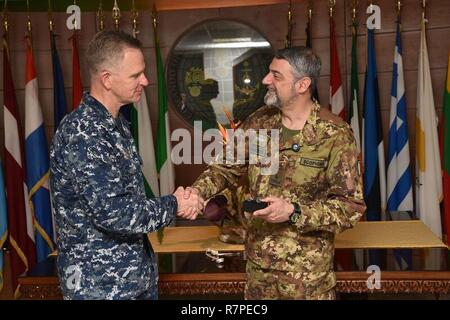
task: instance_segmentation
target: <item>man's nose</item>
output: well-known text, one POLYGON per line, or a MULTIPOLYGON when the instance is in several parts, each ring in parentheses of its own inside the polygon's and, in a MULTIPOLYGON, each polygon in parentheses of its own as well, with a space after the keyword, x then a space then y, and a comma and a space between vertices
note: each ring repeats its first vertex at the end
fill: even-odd
POLYGON ((143 73, 140 80, 142 86, 146 86, 150 83, 149 82, 147 78, 143 73))
POLYGON ((272 78, 271 73, 269 73, 263 78, 262 82, 264 85, 268 85, 271 84, 272 80, 272 78))

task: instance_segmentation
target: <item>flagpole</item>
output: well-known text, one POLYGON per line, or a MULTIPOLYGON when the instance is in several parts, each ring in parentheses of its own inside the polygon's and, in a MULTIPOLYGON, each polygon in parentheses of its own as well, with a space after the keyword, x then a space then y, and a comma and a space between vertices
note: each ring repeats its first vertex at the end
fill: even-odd
POLYGON ((287 27, 288 31, 286 36, 285 45, 286 48, 290 48, 292 45, 292 37, 293 21, 292 23, 293 18, 292 5, 292 1, 290 0, 289 3, 288 7, 287 22, 287 27))
POLYGON ((420 2, 420 4, 422 8, 422 19, 424 22, 425 24, 426 20, 426 12, 427 0, 419 0, 420 2))
POLYGON ((313 5, 312 0, 309 0, 307 6, 307 11, 306 15, 307 19, 307 24, 306 35, 307 37, 306 42, 306 46, 310 48, 312 48, 312 33, 311 29, 313 10, 313 5))
POLYGON ((104 29, 104 13, 102 5, 102 0, 100 0, 99 3, 99 7, 96 13, 97 23, 97 30, 99 31, 103 31, 104 29))
POLYGON ((117 0, 114 0, 114 5, 112 11, 112 16, 115 28, 118 31, 120 28, 120 22, 121 12, 119 7, 117 3, 117 0))
MULTIPOLYGON (((7 4, 7 0, 5 0, 4 5, 3 11, 2 14, 3 21, 4 35, 4 36, 7 41, 8 35, 8 15, 7 4)), ((9 52, 9 47, 8 50, 9 52)))
POLYGON ((331 20, 333 18, 334 10, 336 4, 336 0, 329 0, 329 15, 331 20))
MULTIPOLYGON (((2 291, 4 282, 4 262, 3 247, 8 237, 8 225, 7 206, 8 206, 5 195, 5 191, 7 186, 4 181, 1 159, 0 162, 0 292, 2 291)), ((3 38, 6 43, 7 23, 6 11, 7 1, 5 0, 3 12, 2 11, 3 22, 4 30, 5 28, 3 38)))
POLYGON ((397 15, 399 18, 401 14, 401 8, 403 5, 401 1, 402 0, 398 0, 396 3, 396 7, 397 15))
POLYGON ((27 0, 27 36, 31 38, 32 36, 32 24, 30 16, 29 7, 29 0, 27 0))
POLYGON ((138 27, 139 23, 138 24, 139 13, 135 6, 135 1, 133 0, 132 1, 131 15, 132 21, 133 37, 135 37, 136 38, 139 33, 140 32, 138 27))
POLYGON ((36 255, 39 262, 43 261, 50 253, 54 251, 53 236, 53 228, 50 199, 50 194, 46 186, 48 186, 49 170, 48 149, 42 114, 42 109, 37 98, 38 94, 37 76, 33 60, 33 53, 32 24, 29 12, 29 1, 27 0, 27 32, 26 36, 27 46, 26 66, 25 89, 25 146, 24 150, 26 166, 26 175, 28 190, 28 204, 30 208, 33 219, 33 226, 35 239, 36 255))
POLYGON ((53 25, 54 27, 53 19, 52 8, 51 4, 51 0, 48 0, 48 13, 49 25, 49 29, 51 33, 52 35, 53 33, 53 25))
POLYGON ((36 253, 34 239, 33 220, 28 202, 23 200, 28 199, 28 192, 26 184, 24 148, 23 143, 23 133, 18 108, 11 68, 11 62, 9 58, 8 38, 7 40, 8 28, 7 6, 5 1, 3 13, 3 24, 5 31, 3 36, 4 56, 3 82, 4 104, 4 118, 5 146, 5 175, 7 199, 8 223, 10 249, 11 269, 14 297, 18 298, 20 294, 20 286, 18 283, 18 276, 24 272, 28 271, 35 263, 36 253))

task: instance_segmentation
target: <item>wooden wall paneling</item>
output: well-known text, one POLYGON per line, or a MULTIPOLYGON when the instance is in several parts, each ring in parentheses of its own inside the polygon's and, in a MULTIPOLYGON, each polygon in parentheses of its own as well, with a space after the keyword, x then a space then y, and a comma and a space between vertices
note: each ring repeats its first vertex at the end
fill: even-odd
MULTIPOLYGON (((287 31, 287 1, 275 0, 276 4, 241 7, 226 7, 203 9, 163 11, 159 11, 159 31, 161 50, 164 62, 167 63, 170 51, 180 36, 193 26, 206 20, 219 18, 236 20, 254 27, 269 40, 275 49, 283 48, 287 31)), ((427 7, 427 36, 435 103, 438 114, 441 112, 447 60, 450 44, 450 0, 432 0, 427 7)), ((403 0, 402 16, 403 28, 402 40, 411 152, 411 159, 414 159, 414 128, 419 36, 420 8, 417 0, 403 0)), ((373 2, 381 7, 382 29, 375 32, 375 41, 379 78, 383 133, 386 138, 389 122, 390 92, 395 36, 395 25, 396 13, 391 0, 377 0, 373 2)), ((32 12, 34 47, 34 55, 40 90, 39 95, 44 115, 44 120, 49 141, 53 132, 53 85, 47 12, 32 12)), ((322 59, 322 74, 319 80, 319 96, 323 105, 327 107, 329 98, 329 21, 327 0, 314 0, 312 29, 314 49, 322 59)), ((146 62, 146 74, 151 84, 146 89, 148 99, 154 137, 156 139, 157 117, 157 87, 152 22, 150 10, 141 10, 146 6, 138 1, 140 33, 138 37, 143 42, 146 62)), ((26 12, 10 12, 11 48, 12 67, 20 113, 23 123, 24 93, 25 44, 23 40, 26 26, 26 12)), ((344 98, 348 109, 351 62, 351 25, 350 0, 339 0, 335 9, 335 20, 342 79, 344 84, 344 98)), ((69 109, 71 96, 71 48, 68 39, 71 33, 65 26, 67 16, 66 12, 54 12, 55 29, 58 34, 57 45, 63 69, 66 93, 69 109)), ((357 18, 359 23, 358 36, 359 99, 362 116, 362 110, 367 49, 366 36, 366 3, 360 1, 357 18)), ((83 86, 88 89, 88 76, 83 57, 83 53, 96 30, 95 12, 82 12, 82 29, 79 35, 79 41, 83 86)), ((306 1, 294 1, 293 6, 294 19, 293 40, 294 45, 303 45, 305 41, 306 9, 306 1)), ((189 185, 206 165, 176 165, 177 185, 189 185)), ((176 113, 169 98, 169 108, 170 124, 172 129, 181 128, 192 130, 176 113)), ((121 25, 124 30, 131 31, 130 14, 127 10, 123 10, 121 25)), ((105 18, 106 28, 113 27, 109 9, 105 5, 105 18)), ((4 145, 3 132, 3 111, 0 111, 0 148, 4 145)), ((2 80, 0 76, 0 100, 3 101, 2 80)), ((196 1, 183 1, 185 5, 196 1)))

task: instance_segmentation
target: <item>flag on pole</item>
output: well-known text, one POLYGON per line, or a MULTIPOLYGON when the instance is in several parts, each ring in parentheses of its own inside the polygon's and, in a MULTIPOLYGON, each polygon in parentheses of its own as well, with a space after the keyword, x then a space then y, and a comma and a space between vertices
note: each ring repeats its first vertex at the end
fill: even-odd
POLYGON ((421 31, 419 53, 418 75, 417 96, 416 135, 416 213, 420 218, 432 231, 437 237, 442 238, 442 230, 440 212, 440 202, 442 198, 442 190, 441 165, 439 153, 439 147, 437 127, 437 120, 434 102, 426 39, 425 19, 421 19, 421 31))
POLYGON ((72 35, 70 38, 72 46, 72 64, 73 68, 72 77, 72 108, 74 109, 78 107, 82 98, 83 86, 81 81, 80 66, 78 50, 77 35, 75 28, 72 35))
POLYGON ((53 241, 53 229, 49 187, 49 157, 41 106, 39 102, 38 93, 38 85, 36 72, 33 60, 31 37, 27 37, 25 98, 25 143, 26 171, 28 190, 29 203, 34 215, 35 240, 37 261, 40 262, 46 259, 49 254, 54 250, 53 241))
POLYGON ((364 196, 367 207, 367 219, 370 221, 382 220, 383 216, 382 214, 386 208, 386 189, 385 162, 381 123, 380 108, 376 61, 374 43, 374 31, 368 28, 368 59, 365 80, 364 102, 363 123, 364 128, 363 147, 364 177, 364 196))
MULTIPOLYGON (((359 109, 358 95, 359 89, 358 77, 357 56, 357 29, 358 25, 355 20, 352 25, 352 34, 351 65, 351 81, 350 98, 351 104, 349 110, 349 116, 348 121, 351 127, 356 141, 356 145, 359 156, 360 161, 361 159, 361 134, 360 130, 359 109)), ((355 249, 357 250, 353 250, 356 264, 359 270, 364 270, 364 250, 360 249, 355 249)))
MULTIPOLYGON (((374 42, 374 30, 368 29, 368 35, 367 39, 368 43, 368 51, 367 66, 365 78, 364 99, 363 124, 363 147, 364 179, 364 198, 367 206, 366 217, 368 221, 384 220, 384 214, 386 207, 386 187, 385 162, 381 123, 379 93, 378 86, 377 71, 374 42)), ((382 254, 380 250, 369 250, 369 264, 382 265, 382 254)))
POLYGON ((147 197, 151 198, 158 197, 159 195, 158 177, 156 168, 155 153, 149 111, 145 92, 143 92, 140 101, 134 104, 131 110, 131 125, 134 139, 140 155, 143 161, 142 170, 144 178, 144 184, 147 197))
MULTIPOLYGON (((153 10, 153 24, 157 72, 158 94, 158 124, 157 131, 156 154, 156 165, 159 177, 159 185, 160 195, 162 196, 173 193, 175 188, 175 174, 173 164, 171 160, 171 144, 170 137, 169 120, 167 104, 167 92, 164 73, 164 68, 159 45, 159 38, 157 32, 156 10, 154 5, 153 10)), ((170 269, 172 272, 175 265, 175 255, 170 255, 160 256, 159 265, 161 269, 169 271, 170 269)), ((160 242, 162 242, 164 228, 158 230, 157 236, 160 242)))
POLYGON ((331 68, 330 83, 330 109, 334 114, 339 115, 342 119, 346 119, 345 115, 344 98, 341 77, 339 61, 336 41, 335 24, 332 16, 330 19, 330 64, 331 68))
POLYGON ((23 137, 15 92, 10 65, 9 50, 6 35, 3 36, 3 83, 4 105, 5 152, 4 158, 5 164, 5 182, 7 198, 7 202, 8 222, 11 264, 12 283, 16 298, 19 294, 18 287, 18 276, 33 266, 35 262, 35 256, 36 252, 34 241, 33 218, 28 206, 28 195, 25 176, 23 168, 25 164, 23 150, 23 137))
POLYGON ((167 92, 164 73, 164 67, 160 51, 158 35, 155 27, 155 45, 157 69, 158 93, 158 118, 156 158, 156 164, 159 175, 160 185, 160 192, 161 196, 173 193, 175 188, 175 174, 173 164, 171 160, 171 144, 170 137, 169 120, 167 104, 167 92))
MULTIPOLYGON (((154 147, 153 136, 150 117, 145 90, 143 90, 140 101, 132 105, 130 114, 131 120, 131 127, 135 143, 143 162, 142 166, 142 170, 144 178, 144 184, 146 195, 149 198, 159 197, 160 194, 159 189, 154 147)), ((134 31, 132 36, 136 37, 136 32, 134 31)))
MULTIPOLYGON (((305 31, 306 33, 306 47, 308 47, 312 49, 312 31, 311 26, 312 18, 308 18, 308 19, 305 31)), ((316 83, 312 89, 312 96, 318 103, 319 101, 318 88, 316 83)))
POLYGON ((67 108, 63 76, 59 56, 56 47, 55 37, 57 37, 52 30, 50 33, 53 73, 53 81, 54 103, 54 130, 56 131, 58 127, 60 122, 67 113, 67 108))
POLYGON ((447 237, 447 244, 450 244, 450 54, 449 52, 448 62, 448 66, 445 90, 441 126, 441 146, 443 185, 443 191, 444 196, 443 201, 444 225, 444 230, 447 237))
MULTIPOLYGON (((345 119, 344 102, 343 90, 342 86, 339 62, 337 50, 335 29, 335 25, 333 17, 330 17, 330 63, 331 67, 330 88, 330 98, 329 102, 331 111, 335 114, 339 115, 342 119, 345 119)), ((338 270, 352 270, 352 250, 335 250, 335 262, 338 270)))
MULTIPOLYGON (((391 89, 390 124, 388 135, 388 159, 387 182, 387 211, 389 211, 392 220, 410 220, 413 208, 412 175, 410 165, 410 160, 405 91, 402 54, 401 37, 401 27, 400 18, 398 18, 397 24, 396 43, 394 53, 393 73, 391 89)), ((394 250, 394 255, 400 269, 412 269, 412 251, 408 249, 403 250, 394 250)))
POLYGON ((2 249, 7 239, 8 232, 7 223, 7 217, 6 202, 4 185, 3 170, 3 166, 0 160, 0 292, 2 291, 3 285, 3 278, 4 280, 3 274, 4 258, 2 249))
POLYGON ((351 65, 351 92, 350 97, 351 105, 349 109, 349 119, 348 121, 352 129, 356 142, 358 152, 361 152, 361 138, 359 117, 358 94, 359 90, 358 79, 357 54, 357 22, 355 21, 352 26, 352 34, 351 65))

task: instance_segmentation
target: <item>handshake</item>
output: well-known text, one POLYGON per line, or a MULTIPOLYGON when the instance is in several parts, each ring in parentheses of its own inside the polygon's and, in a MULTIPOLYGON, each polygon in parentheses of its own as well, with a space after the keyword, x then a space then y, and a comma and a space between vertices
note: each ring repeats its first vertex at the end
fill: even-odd
POLYGON ((198 190, 194 188, 190 187, 183 188, 179 186, 173 194, 176 197, 178 205, 177 212, 177 216, 187 219, 192 220, 196 220, 197 216, 203 209, 205 205, 205 201, 203 199, 199 194, 198 190))

